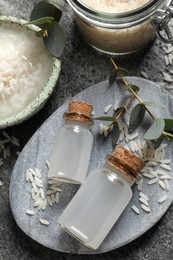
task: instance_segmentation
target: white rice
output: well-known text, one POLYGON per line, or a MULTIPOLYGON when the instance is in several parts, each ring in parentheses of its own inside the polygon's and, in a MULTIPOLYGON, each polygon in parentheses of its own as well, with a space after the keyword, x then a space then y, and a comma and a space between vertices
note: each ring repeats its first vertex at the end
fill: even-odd
POLYGON ((34 172, 33 170, 33 175, 35 172, 35 176, 39 178, 41 178, 41 173, 39 169, 37 168, 36 167, 34 172))
POLYGON ((160 179, 162 180, 167 179, 165 180, 170 180, 172 177, 169 175, 163 175, 159 177, 161 178, 160 179))
POLYGON ((122 0, 94 0, 96 1, 90 0, 83 0, 80 2, 82 2, 93 9, 103 12, 114 13, 118 13, 130 11, 138 8, 142 6, 148 2, 150 0, 137 0, 139 1, 130 0, 126 1, 122 0))
POLYGON ((60 195, 57 191, 55 198, 55 201, 58 205, 59 201, 60 195))
POLYGON ((163 203, 167 198, 167 195, 166 194, 162 196, 158 201, 159 203, 163 203))
POLYGON ((160 163, 163 164, 168 164, 172 161, 168 159, 163 159, 165 160, 161 160, 160 163))
POLYGON ((170 186, 168 180, 166 179, 164 179, 165 188, 168 192, 170 190, 170 186))
POLYGON ((39 219, 40 223, 44 225, 49 225, 50 224, 49 221, 48 221, 44 219, 39 219))
POLYGON ((45 198, 44 190, 41 188, 40 189, 40 195, 42 200, 46 199, 45 198))
POLYGON ((139 215, 140 213, 139 208, 138 208, 134 205, 133 204, 132 209, 133 211, 139 215))
POLYGON ((43 199, 39 198, 35 201, 34 206, 35 207, 39 207, 41 202, 43 201, 41 200, 43 199))
MULTIPOLYGON (((0 42, 0 112, 0 120, 11 116, 17 113, 22 110, 32 102, 39 94, 44 86, 46 82, 51 69, 52 63, 52 57, 48 53, 41 39, 37 37, 32 33, 26 30, 21 30, 16 27, 8 25, 5 25, 0 27, 0 33, 1 37, 0 42)), ((17 141, 11 141, 17 145, 17 141)))
POLYGON ((104 113, 107 114, 112 107, 112 104, 107 105, 104 109, 104 113))
POLYGON ((48 190, 47 193, 47 195, 49 195, 53 194, 57 192, 56 190, 48 190))
POLYGON ((151 174, 147 173, 143 173, 143 176, 150 179, 153 179, 155 177, 151 174))
POLYGON ((147 206, 148 206, 148 202, 145 198, 139 197, 139 201, 143 204, 147 206))
POLYGON ((149 207, 143 204, 142 203, 141 207, 145 212, 150 213, 151 211, 149 207))
POLYGON ((52 200, 50 196, 47 196, 47 202, 51 207, 53 205, 52 200))
POLYGON ((26 215, 27 214, 31 216, 32 216, 36 213, 34 211, 27 209, 26 211, 26 215))
POLYGON ((158 181, 158 182, 161 188, 165 190, 166 188, 165 183, 161 180, 158 181))
POLYGON ((154 184, 158 182, 159 178, 155 178, 149 181, 148 182, 149 186, 150 185, 154 184))
POLYGON ((165 164, 160 164, 160 167, 168 171, 172 171, 171 170, 170 166, 169 166, 165 164))
POLYGON ((104 124, 100 123, 99 129, 99 133, 102 134, 104 133, 104 130, 106 126, 104 124))
POLYGON ((139 191, 143 190, 142 189, 143 183, 143 179, 140 179, 137 185, 138 192, 139 191))
POLYGON ((145 78, 148 79, 149 78, 148 74, 144 71, 141 71, 141 75, 145 78))
POLYGON ((148 201, 149 199, 147 195, 141 192, 140 191, 139 195, 142 199, 143 198, 148 201))
POLYGON ((169 47, 165 52, 167 54, 171 53, 172 51, 173 53, 173 46, 169 47))

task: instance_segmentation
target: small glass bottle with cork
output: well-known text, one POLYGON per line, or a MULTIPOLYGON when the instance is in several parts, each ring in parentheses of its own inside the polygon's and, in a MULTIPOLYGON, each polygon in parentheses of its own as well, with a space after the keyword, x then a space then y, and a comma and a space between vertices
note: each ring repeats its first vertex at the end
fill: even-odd
POLYGON ((70 202, 60 217, 58 222, 62 228, 85 245, 93 249, 97 249, 103 241, 121 214, 129 202, 132 196, 132 192, 131 187, 138 176, 138 174, 144 166, 144 162, 133 153, 120 146, 118 146, 115 150, 112 155, 107 155, 105 165, 101 168, 96 169, 91 173, 70 202))
POLYGON ((80 184, 84 182, 87 173, 89 161, 93 143, 93 136, 90 129, 92 122, 92 115, 93 108, 92 104, 86 102, 80 101, 73 101, 69 103, 69 108, 68 112, 64 114, 65 123, 60 129, 58 133, 52 156, 51 155, 50 166, 48 176, 50 178, 55 178, 60 181, 70 183, 80 184))

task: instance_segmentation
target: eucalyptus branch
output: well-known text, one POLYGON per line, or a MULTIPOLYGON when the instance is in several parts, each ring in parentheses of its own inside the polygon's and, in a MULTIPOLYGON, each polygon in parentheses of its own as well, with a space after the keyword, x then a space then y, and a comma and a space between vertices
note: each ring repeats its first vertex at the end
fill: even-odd
MULTIPOLYGON (((122 81, 125 85, 125 86, 129 86, 129 89, 131 92, 142 105, 144 102, 142 100, 132 88, 131 86, 130 88, 130 85, 124 78, 122 74, 119 70, 119 68, 116 64, 114 60, 111 58, 111 61, 115 69, 122 81)), ((154 116, 150 111, 146 106, 146 110, 153 120, 154 122, 155 118, 154 116)))
POLYGON ((105 127, 103 132, 105 136, 112 130, 112 142, 114 146, 118 142, 120 132, 119 127, 119 120, 122 115, 127 112, 129 107, 134 99, 140 101, 132 109, 130 113, 129 123, 128 128, 131 131, 135 130, 142 122, 145 116, 146 111, 152 119, 151 125, 144 135, 144 138, 148 140, 153 141, 156 148, 161 143, 164 137, 169 141, 173 136, 173 118, 155 118, 155 117, 148 108, 147 106, 150 106, 162 108, 167 108, 163 104, 147 101, 144 102, 138 95, 139 90, 140 90, 138 86, 131 84, 123 77, 121 70, 126 71, 125 69, 118 67, 114 60, 111 57, 111 61, 114 67, 114 69, 111 74, 109 80, 109 84, 112 85, 118 76, 119 78, 125 86, 125 91, 129 91, 132 95, 126 104, 117 108, 114 112, 112 116, 107 116, 97 117, 93 120, 99 120, 111 122, 105 127))

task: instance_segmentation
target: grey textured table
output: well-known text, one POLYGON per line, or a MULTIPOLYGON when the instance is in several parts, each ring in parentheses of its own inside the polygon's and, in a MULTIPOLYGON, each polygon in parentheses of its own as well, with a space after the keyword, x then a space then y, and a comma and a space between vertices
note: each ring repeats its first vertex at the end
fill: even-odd
MULTIPOLYGON (((173 258, 173 207, 172 205, 162 219, 150 230, 141 237, 129 244, 123 247, 105 254, 88 256, 82 255, 72 255, 54 251, 46 248, 40 245, 29 238, 19 229, 14 220, 10 211, 8 189, 9 189, 10 177, 17 157, 15 148, 13 147, 11 153, 11 157, 5 160, 4 166, 0 166, 0 180, 4 183, 0 190, 0 260, 5 260, 9 259, 13 260, 34 259, 32 260, 43 259, 111 259, 142 260, 146 259, 151 260, 168 260, 173 258)), ((11 127, 7 130, 9 134, 17 136, 21 142, 21 150, 37 129, 52 113, 70 97, 93 84, 100 82, 108 78, 111 68, 110 60, 106 57, 99 55, 92 50, 82 41, 74 22, 72 13, 69 13, 63 16, 62 24, 66 35, 66 43, 62 66, 61 74, 55 91, 50 99, 42 110, 35 116, 29 120, 17 126, 11 127)), ((132 76, 140 76, 140 72, 143 70, 149 75, 149 79, 155 82, 163 82, 160 72, 165 71, 164 54, 160 43, 157 39, 149 49, 134 58, 124 59, 120 60, 119 64, 129 70, 132 76)), ((21 18, 28 19, 31 10, 34 4, 39 1, 35 0, 28 1, 26 0, 0 0, 0 14, 17 16, 21 18)))

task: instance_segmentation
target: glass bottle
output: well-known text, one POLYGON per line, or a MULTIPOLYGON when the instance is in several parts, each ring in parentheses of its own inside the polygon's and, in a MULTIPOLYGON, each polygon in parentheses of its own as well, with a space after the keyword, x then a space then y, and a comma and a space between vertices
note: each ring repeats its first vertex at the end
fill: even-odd
POLYGON ((90 127, 92 122, 91 112, 92 114, 93 106, 89 103, 78 101, 73 101, 69 103, 69 111, 64 114, 65 120, 65 124, 60 128, 51 158, 50 162, 50 166, 48 174, 48 178, 55 178, 63 182, 80 184, 83 183, 86 177, 90 156, 91 151, 93 143, 93 136, 90 131, 90 127))
POLYGON ((96 250, 100 245, 117 220, 129 202, 132 196, 132 192, 131 187, 138 175, 138 172, 144 167, 144 162, 138 157, 131 152, 122 147, 118 146, 113 153, 114 154, 106 156, 106 162, 103 168, 99 168, 93 171, 86 179, 84 183, 77 192, 68 205, 60 217, 58 222, 62 228, 88 247, 96 250))
MULTIPOLYGON (((168 42, 173 42, 173 37, 168 24, 173 15, 173 9, 171 6, 171 0, 149 0, 139 8, 133 7, 133 4, 131 11, 117 12, 109 11, 100 11, 98 5, 102 5, 104 1, 97 4, 97 9, 87 5, 88 1, 82 0, 67 0, 68 4, 72 7, 75 15, 75 19, 78 27, 87 42, 95 49, 101 52, 112 55, 120 55, 132 53, 140 50, 152 42, 156 35, 162 40, 168 42)), ((106 1, 107 7, 111 7, 113 1, 106 1)), ((129 1, 121 1, 129 6, 129 1)))

